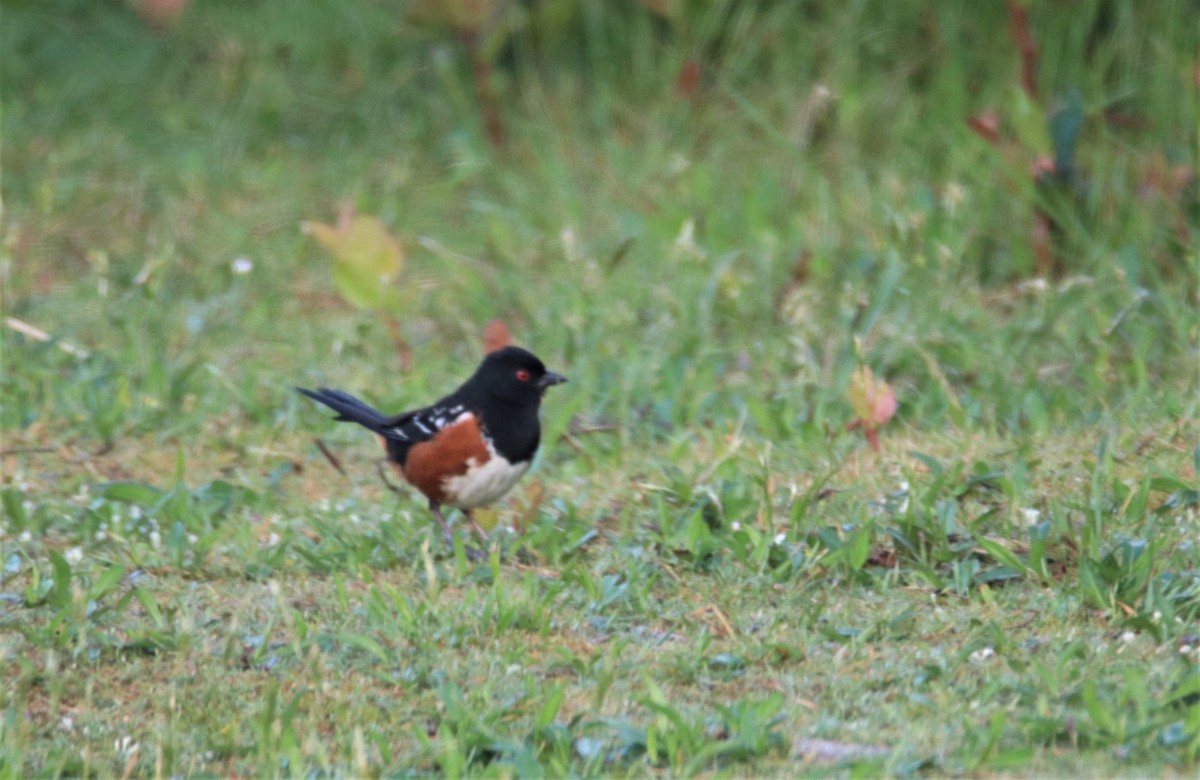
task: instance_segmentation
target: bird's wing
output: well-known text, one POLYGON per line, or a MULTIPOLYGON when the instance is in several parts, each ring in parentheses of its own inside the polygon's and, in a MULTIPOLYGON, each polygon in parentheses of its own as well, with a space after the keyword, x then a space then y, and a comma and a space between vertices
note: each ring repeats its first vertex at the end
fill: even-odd
POLYGON ((401 443, 414 444, 432 439, 439 431, 460 419, 468 411, 464 403, 446 400, 431 406, 405 412, 386 419, 378 427, 378 432, 386 438, 401 443))

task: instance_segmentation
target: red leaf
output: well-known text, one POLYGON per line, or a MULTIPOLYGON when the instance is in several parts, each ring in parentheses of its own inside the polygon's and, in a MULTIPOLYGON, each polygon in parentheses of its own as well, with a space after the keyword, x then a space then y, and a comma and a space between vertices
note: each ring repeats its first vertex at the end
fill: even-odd
POLYGON ((484 351, 486 355, 513 344, 513 340, 510 332, 505 324, 500 319, 494 319, 487 324, 484 331, 484 351))
POLYGON ((848 391, 851 406, 857 418, 846 425, 846 430, 851 431, 861 427, 870 446, 875 450, 879 450, 877 430, 891 419, 897 408, 897 400, 895 392, 887 383, 874 377, 869 367, 864 364, 852 375, 848 391))
POLYGON ((699 85, 701 74, 701 67, 698 61, 691 59, 683 61, 677 77, 676 86, 677 93, 684 98, 692 98, 696 93, 699 85))
POLYGON ((1000 140, 999 129, 999 116, 994 110, 987 110, 975 116, 970 117, 966 120, 969 128, 986 141, 993 145, 998 145, 1000 140))

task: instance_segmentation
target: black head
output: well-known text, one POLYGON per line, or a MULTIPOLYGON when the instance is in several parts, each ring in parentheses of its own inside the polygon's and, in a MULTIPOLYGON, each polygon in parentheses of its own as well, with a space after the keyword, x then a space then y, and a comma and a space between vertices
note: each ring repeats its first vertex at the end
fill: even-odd
POLYGON ((527 350, 512 345, 490 353, 486 356, 475 374, 467 384, 476 390, 496 399, 513 404, 531 404, 536 406, 547 388, 567 381, 565 377, 547 369, 541 360, 527 350))

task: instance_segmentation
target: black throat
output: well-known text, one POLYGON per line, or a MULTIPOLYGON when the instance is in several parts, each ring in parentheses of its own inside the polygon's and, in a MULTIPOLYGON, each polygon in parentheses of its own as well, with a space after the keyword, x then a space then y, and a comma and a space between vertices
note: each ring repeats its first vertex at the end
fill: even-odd
POLYGON ((494 398, 486 398, 476 405, 468 405, 477 416, 497 453, 511 463, 525 462, 533 457, 540 443, 540 424, 537 403, 509 404, 494 398))

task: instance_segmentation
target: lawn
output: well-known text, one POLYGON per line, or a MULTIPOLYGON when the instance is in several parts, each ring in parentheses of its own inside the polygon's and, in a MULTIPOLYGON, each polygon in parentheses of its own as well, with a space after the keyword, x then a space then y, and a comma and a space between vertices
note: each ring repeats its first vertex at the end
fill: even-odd
POLYGON ((1200 766, 1200 18, 1193 0, 1040 2, 504 2, 480 31, 449 30, 432 1, 194 2, 174 26, 154 28, 117 0, 13 0, 0 25, 3 125, 0 369, 0 772, 2 776, 695 776, 1194 776, 1200 766), (570 382, 547 393, 536 467, 497 508, 497 528, 481 561, 465 528, 449 549, 416 491, 384 484, 376 442, 291 390, 335 386, 395 412, 450 392, 480 360, 486 323, 498 319, 570 382), (384 285, 362 283, 316 236, 354 214, 393 237, 384 285), (899 408, 869 442, 852 391, 865 366, 894 390, 899 408))

